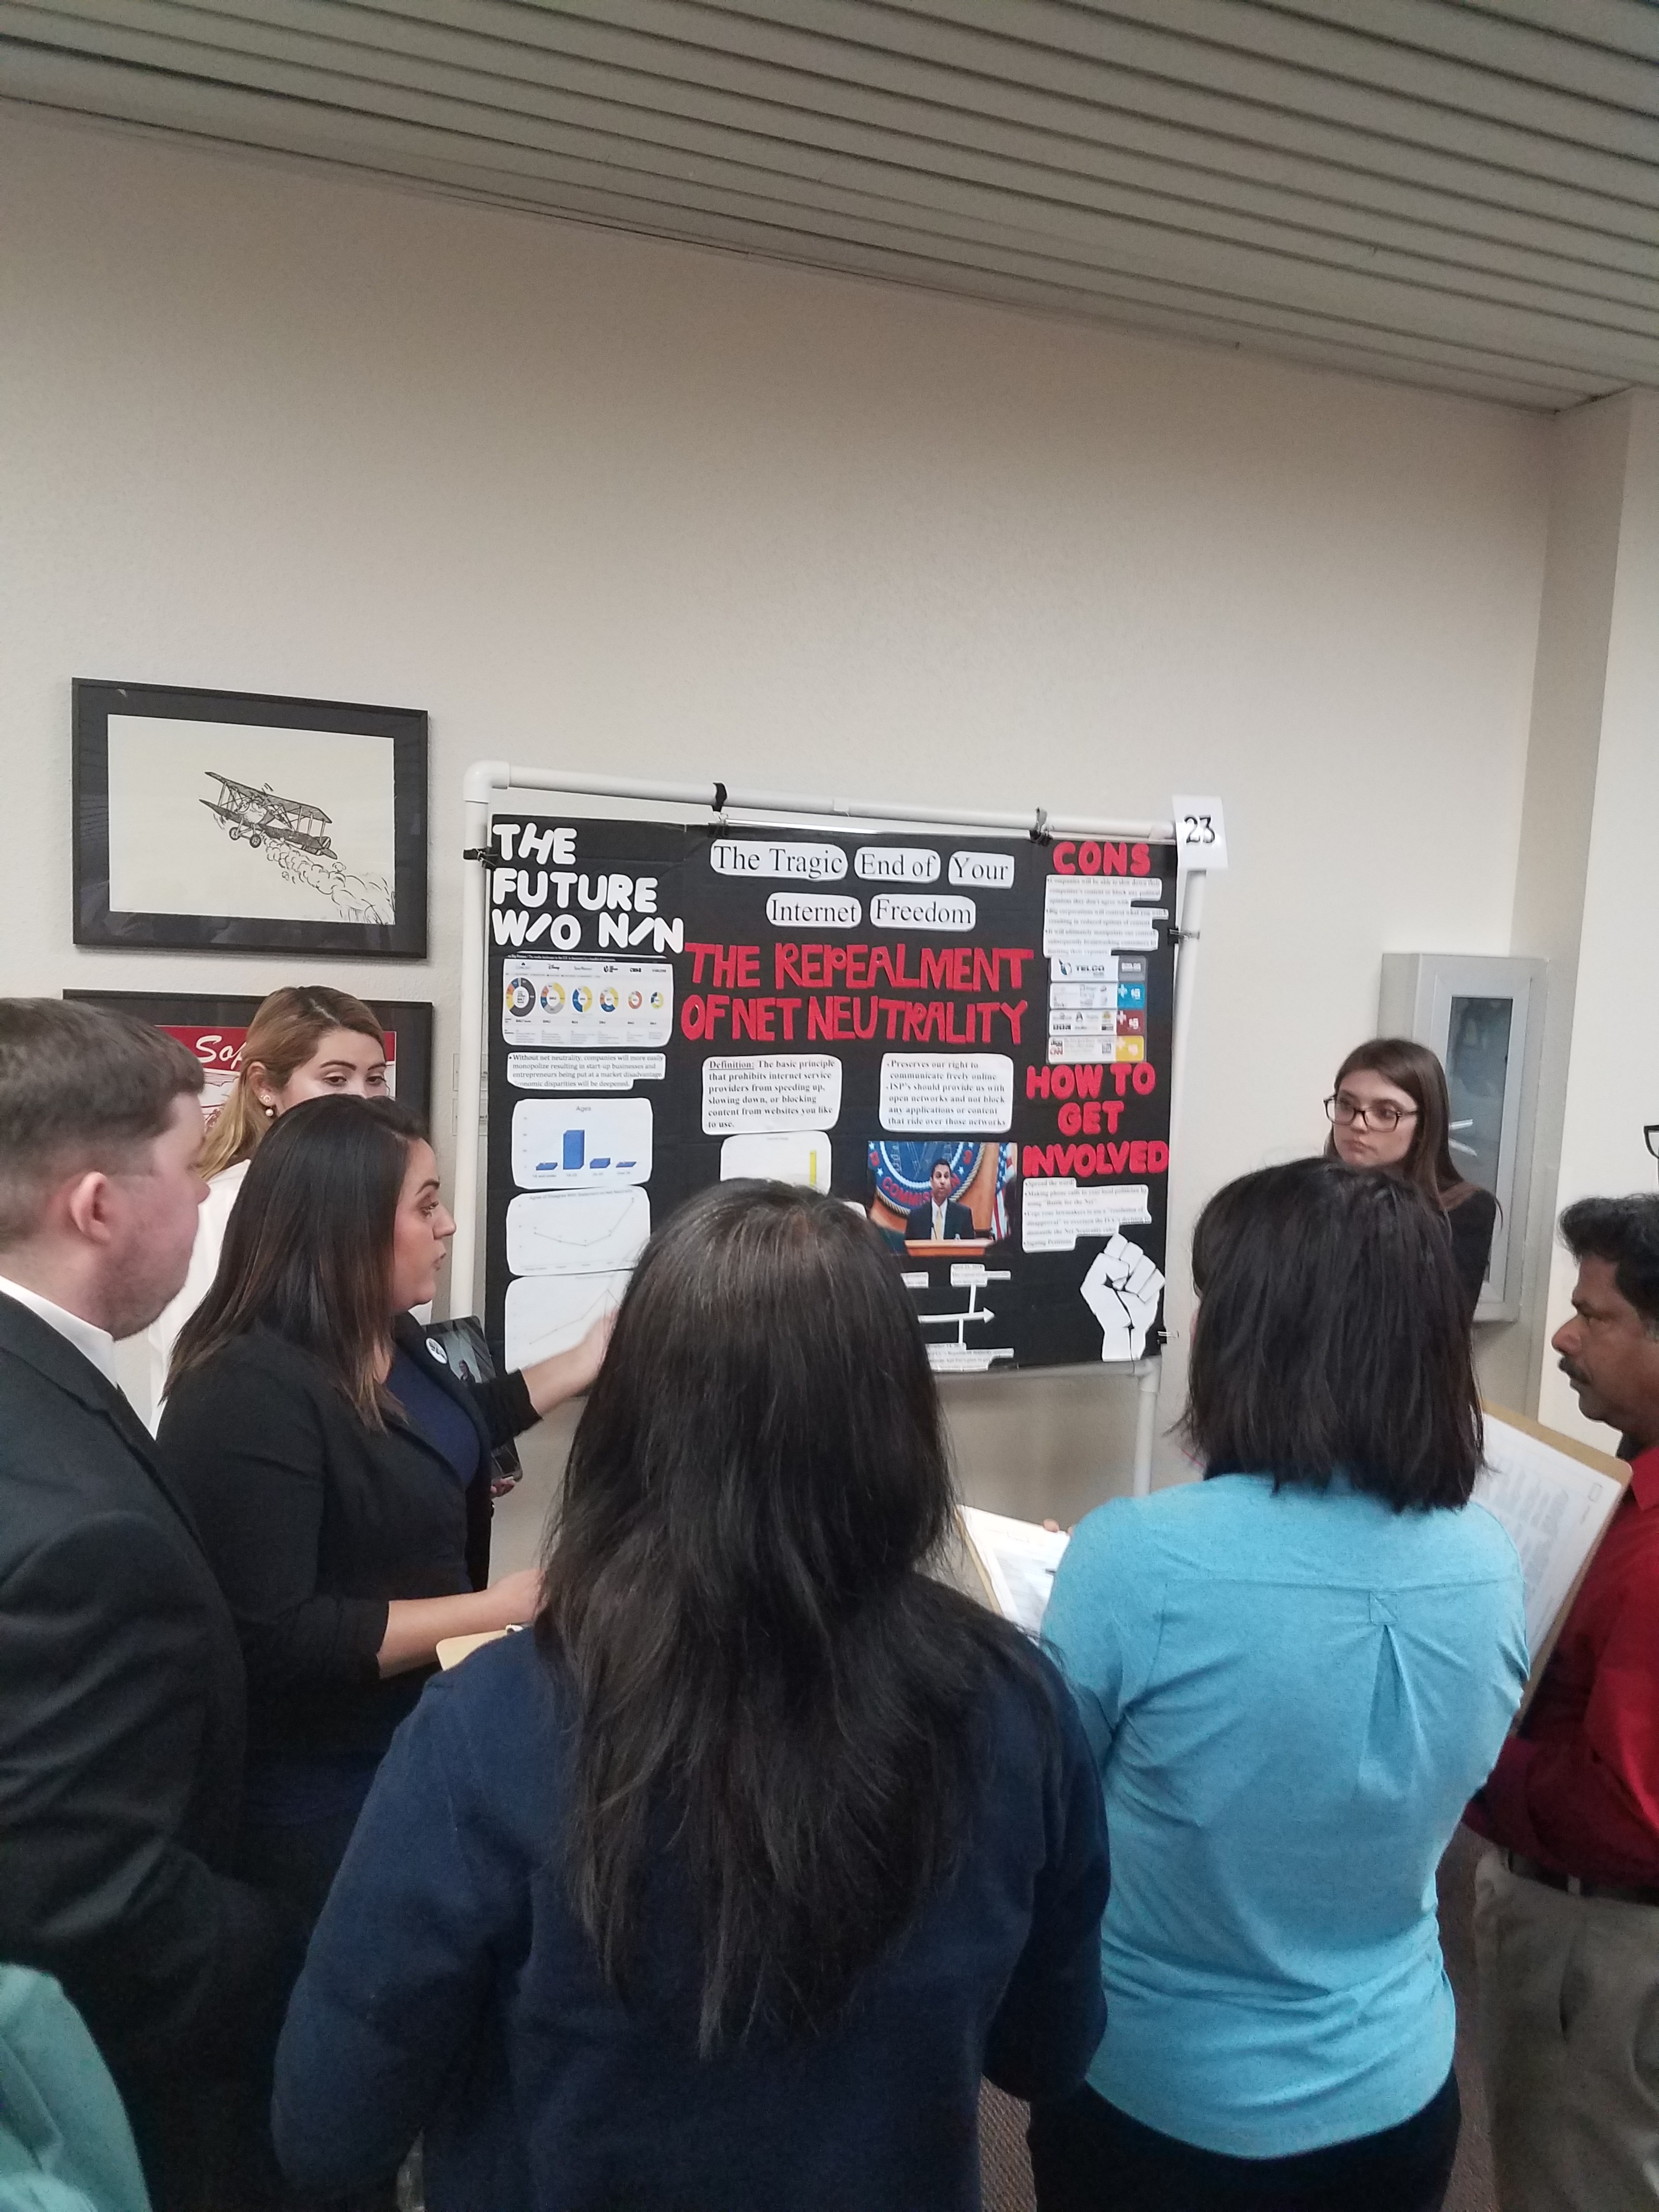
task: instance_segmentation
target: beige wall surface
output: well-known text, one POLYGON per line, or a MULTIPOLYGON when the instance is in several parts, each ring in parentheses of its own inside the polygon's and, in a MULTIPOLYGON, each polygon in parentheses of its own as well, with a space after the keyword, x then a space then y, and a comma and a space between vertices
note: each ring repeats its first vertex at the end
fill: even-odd
MULTIPOLYGON (((438 1004, 437 1133, 447 1139, 456 1025, 460 774, 478 756, 926 800, 945 785, 981 805, 1161 814, 1176 788, 1224 795, 1234 866, 1209 896, 1188 1110, 1176 1147, 1167 1419, 1177 1410, 1188 1306, 1183 1244, 1195 1205, 1227 1176, 1322 1141, 1321 1100, 1340 1053, 1374 1026, 1381 951, 1509 950, 1549 502, 1549 423, 1518 414, 535 219, 11 108, 0 131, 0 653, 6 716, 0 728, 0 991, 54 993, 67 984, 260 991, 296 972, 281 959, 82 951, 70 945, 69 683, 80 675, 422 706, 433 725, 433 957, 426 965, 329 964, 349 987, 438 1004)), ((1070 1514, 1127 1480, 1133 1392, 1088 1376, 992 1378, 950 1391, 963 1480, 983 1503, 1070 1514)))
MULTIPOLYGON (((1641 392, 1604 404, 1609 416, 1594 464, 1597 507, 1616 528, 1615 567, 1602 592, 1597 628, 1604 639, 1601 686, 1589 694, 1598 727, 1595 749, 1578 749, 1579 808, 1592 793, 1560 1143, 1558 1206, 1585 1195, 1654 1190, 1656 1168, 1644 1141, 1643 1125, 1659 1119, 1659 960, 1656 960, 1651 840, 1659 818, 1659 393, 1641 392), (1615 500, 1604 489, 1613 470, 1620 477, 1615 500)), ((1540 1418, 1610 1449, 1609 1431, 1584 1421, 1553 1356, 1543 1349, 1540 1418)), ((1576 1269, 1558 1243, 1553 1250, 1545 1330, 1566 1318, 1576 1269)))

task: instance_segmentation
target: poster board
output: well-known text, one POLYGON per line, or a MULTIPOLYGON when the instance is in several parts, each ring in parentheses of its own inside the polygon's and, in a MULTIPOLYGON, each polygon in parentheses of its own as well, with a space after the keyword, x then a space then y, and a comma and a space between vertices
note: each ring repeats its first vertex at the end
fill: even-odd
POLYGON ((698 1189, 739 1176, 805 1183, 865 1210, 890 1246, 940 1371, 1135 1360, 1161 1343, 1169 1158, 1176 851, 1166 842, 910 830, 891 833, 548 817, 499 811, 491 817, 488 870, 486 1325, 509 1368, 564 1350, 617 1300, 649 1233, 698 1189))
POLYGON ((1515 1542, 1523 1571, 1530 1670, 1516 1721, 1531 1702, 1586 1574, 1629 1482, 1629 1464, 1516 1413, 1485 1406, 1486 1455, 1473 1496, 1501 1522, 1515 1542))

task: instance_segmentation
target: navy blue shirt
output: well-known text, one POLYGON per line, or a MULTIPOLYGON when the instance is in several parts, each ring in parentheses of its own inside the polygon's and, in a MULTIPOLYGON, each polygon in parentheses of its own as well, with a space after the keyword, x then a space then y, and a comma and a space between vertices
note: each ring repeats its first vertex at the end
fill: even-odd
POLYGON ((437 1449, 451 1468, 463 1492, 478 1474, 481 1454, 477 1425, 463 1404, 420 1366, 407 1350, 396 1348, 387 1379, 387 1388, 416 1431, 437 1449))
POLYGON ((1058 1678, 1047 1669, 1059 1728, 1044 1729, 1032 1689, 1011 1674, 995 1674, 984 1689, 978 1797, 956 1874, 865 1978, 844 2019, 811 2041, 758 2034, 709 2061, 695 2053, 696 1945, 659 1867, 647 1881, 645 1947, 633 2009, 611 1992, 566 1899, 559 1845, 568 1790, 569 1693, 528 1632, 489 1646, 428 1686, 383 1764, 312 1942, 277 2054, 274 2122, 283 2166, 301 2191, 330 2196, 368 2185, 393 2167, 424 2129, 427 2204, 434 2212, 964 2212, 980 2205, 976 2112, 981 2073, 1018 2097, 1066 2095, 1079 2083, 1103 2029, 1097 1930, 1109 1883, 1097 1779, 1077 1716, 1058 1678))

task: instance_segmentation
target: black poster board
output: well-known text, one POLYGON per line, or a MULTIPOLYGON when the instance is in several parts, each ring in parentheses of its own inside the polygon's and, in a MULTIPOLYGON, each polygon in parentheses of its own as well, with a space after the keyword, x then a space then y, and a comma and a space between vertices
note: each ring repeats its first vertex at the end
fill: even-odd
POLYGON ((1159 1345, 1166 1237, 1176 857, 1173 845, 1092 839, 889 834, 496 815, 492 818, 489 873, 486 1326, 510 1368, 566 1348, 618 1297, 647 1236, 693 1193, 724 1177, 755 1174, 809 1184, 866 1210, 893 1249, 943 1372, 1133 1358, 1159 1345))

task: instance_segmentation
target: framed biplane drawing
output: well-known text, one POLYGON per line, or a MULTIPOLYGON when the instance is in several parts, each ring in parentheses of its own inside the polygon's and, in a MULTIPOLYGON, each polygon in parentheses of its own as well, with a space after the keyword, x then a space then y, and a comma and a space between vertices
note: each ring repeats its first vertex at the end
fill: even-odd
POLYGON ((421 959, 427 950, 428 718, 419 711, 301 699, 82 680, 74 684, 75 942, 106 946, 319 953, 421 959))

